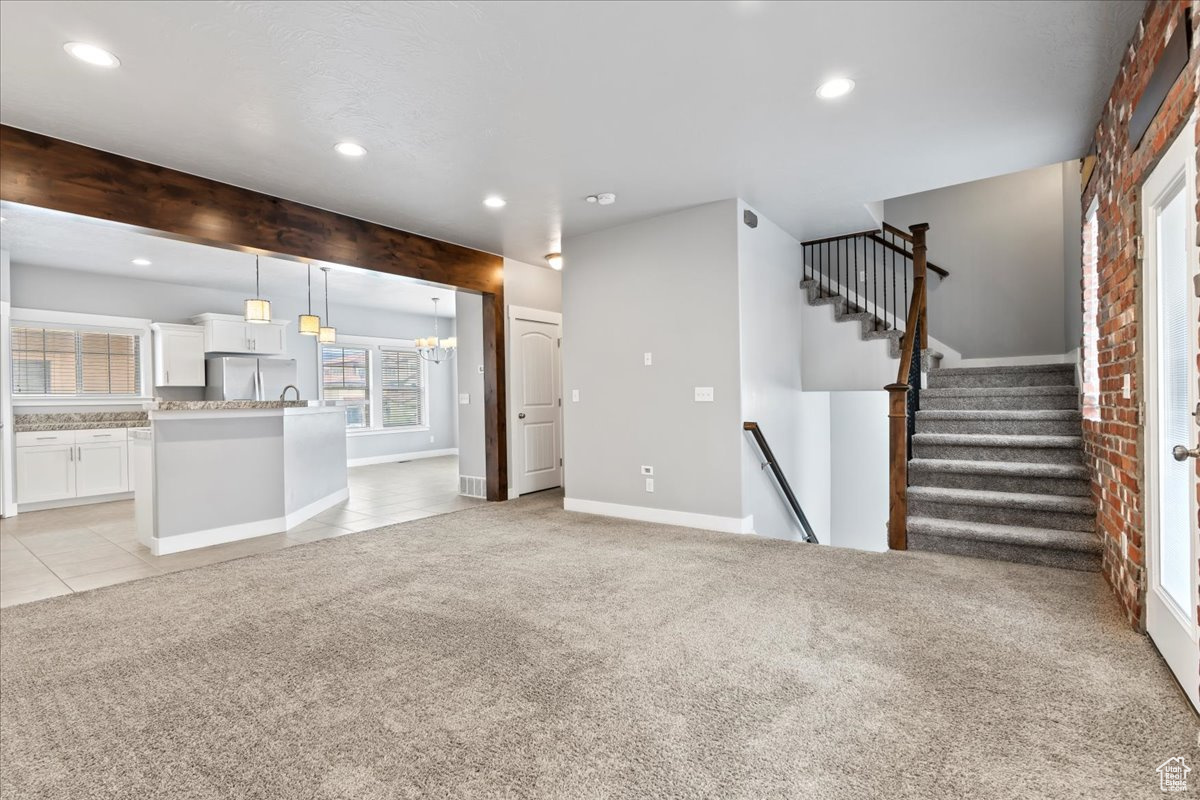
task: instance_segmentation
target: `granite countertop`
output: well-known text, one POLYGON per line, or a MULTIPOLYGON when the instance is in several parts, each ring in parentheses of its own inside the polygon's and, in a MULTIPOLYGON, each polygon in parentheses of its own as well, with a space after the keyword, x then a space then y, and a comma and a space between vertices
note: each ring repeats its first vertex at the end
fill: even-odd
POLYGON ((234 410, 255 409, 277 409, 318 407, 325 405, 317 401, 281 401, 277 400, 265 401, 241 400, 219 401, 209 401, 160 401, 151 409, 158 411, 234 410))
POLYGON ((41 432, 71 430, 90 430, 143 427, 148 425, 148 414, 143 411, 124 411, 120 412, 79 412, 14 414, 14 431, 18 433, 27 432, 41 432))

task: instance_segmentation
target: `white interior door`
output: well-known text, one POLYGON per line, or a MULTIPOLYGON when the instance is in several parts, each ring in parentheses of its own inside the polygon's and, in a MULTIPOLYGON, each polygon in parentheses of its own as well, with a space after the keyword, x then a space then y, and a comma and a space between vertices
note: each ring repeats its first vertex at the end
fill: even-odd
POLYGON ((562 440, 560 363, 561 323, 516 317, 512 321, 514 403, 516 412, 515 485, 518 495, 562 486, 562 440))
POLYGON ((1197 409, 1197 380, 1198 258, 1195 220, 1196 184, 1193 121, 1187 125, 1147 180, 1142 189, 1145 288, 1146 466, 1147 588, 1146 629, 1194 705, 1200 710, 1200 647, 1197 628, 1197 555, 1200 548, 1200 527, 1197 522, 1196 469, 1200 436, 1193 410, 1197 409))

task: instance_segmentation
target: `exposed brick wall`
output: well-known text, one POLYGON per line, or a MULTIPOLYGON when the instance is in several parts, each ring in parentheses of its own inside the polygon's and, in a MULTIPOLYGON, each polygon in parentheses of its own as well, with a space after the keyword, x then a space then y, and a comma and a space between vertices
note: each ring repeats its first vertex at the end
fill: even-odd
MULTIPOLYGON (((1092 491, 1098 508, 1098 528, 1104 544, 1103 570, 1134 627, 1143 628, 1145 591, 1144 549, 1143 464, 1144 432, 1137 412, 1142 401, 1141 358, 1141 265, 1136 256, 1135 238, 1140 232, 1138 200, 1139 187, 1196 109, 1200 55, 1195 40, 1188 64, 1136 150, 1130 148, 1127 125, 1134 105, 1159 60, 1172 31, 1190 13, 1200 41, 1200 0, 1151 0, 1129 44, 1095 134, 1097 165, 1081 198, 1084 211, 1097 199, 1098 238, 1099 420, 1084 420, 1084 444, 1093 479, 1092 491), (1124 380, 1129 375, 1130 397, 1123 397, 1124 380)), ((1200 197, 1196 212, 1200 219, 1200 197)))

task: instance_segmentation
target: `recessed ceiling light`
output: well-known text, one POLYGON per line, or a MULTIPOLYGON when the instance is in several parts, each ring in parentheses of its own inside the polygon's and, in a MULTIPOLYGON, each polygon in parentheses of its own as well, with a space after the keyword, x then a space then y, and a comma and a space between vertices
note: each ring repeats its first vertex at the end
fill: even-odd
POLYGON ((351 157, 360 157, 365 155, 366 151, 364 147, 356 143, 347 141, 336 144, 334 148, 340 154, 351 157))
POLYGON ((82 42, 68 42, 63 45, 65 51, 77 59, 94 66, 109 68, 114 68, 120 65, 120 61, 114 54, 95 45, 82 42))
POLYGON ((823 99, 834 99, 849 94, 855 87, 855 82, 848 78, 834 78, 822 84, 817 91, 817 96, 823 99))
POLYGON ((496 209, 504 207, 506 204, 506 200, 500 196, 492 195, 485 198, 483 202, 485 206, 496 209))
POLYGON ((545 256, 545 259, 551 268, 561 271, 563 267, 563 258, 561 253, 556 252, 554 253, 550 253, 545 256))
POLYGON ((149 266, 153 263, 149 259, 143 258, 134 258, 131 263, 138 266, 149 266))

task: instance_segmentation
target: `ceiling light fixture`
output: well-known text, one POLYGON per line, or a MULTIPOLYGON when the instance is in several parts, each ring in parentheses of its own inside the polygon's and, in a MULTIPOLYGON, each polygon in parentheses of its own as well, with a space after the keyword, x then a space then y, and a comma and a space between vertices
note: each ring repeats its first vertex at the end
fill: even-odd
POLYGON ((143 258, 134 258, 131 263, 137 266, 149 266, 153 263, 149 259, 143 258))
POLYGON ((244 301, 244 320, 248 323, 265 324, 271 321, 270 301, 261 297, 259 281, 260 274, 259 255, 256 253, 256 286, 255 297, 244 301))
POLYGON ((823 99, 833 99, 847 95, 855 88, 855 82, 848 78, 840 77, 829 80, 822 84, 817 90, 817 96, 823 99))
POLYGON ((63 45, 64 50, 73 57, 88 64, 104 68, 115 68, 120 65, 120 61, 114 54, 95 45, 82 42, 68 42, 63 45))
POLYGON ((308 281, 307 295, 308 297, 308 313, 299 315, 298 320, 298 331, 301 335, 312 336, 319 336, 321 325, 320 317, 312 314, 311 301, 311 263, 307 265, 308 281))
POLYGON ((489 208, 498 209, 506 206, 506 199, 496 195, 492 195, 485 198, 483 204, 489 208))
MULTIPOLYGON (((326 325, 319 326, 318 341, 323 344, 327 344, 336 342, 336 328, 326 325)), ((328 276, 330 268, 324 266, 320 268, 325 273, 325 322, 329 323, 328 276)))
POLYGON ((434 306, 434 337, 420 338, 415 341, 418 355, 425 360, 435 364, 438 364, 453 357, 456 351, 457 342, 456 337, 438 339, 438 315, 437 310, 439 298, 432 298, 434 306))
POLYGON ((545 259, 552 269, 561 271, 563 267, 563 258, 560 252, 546 254, 545 259))
POLYGON ((344 141, 335 145, 334 149, 339 153, 345 156, 352 157, 360 157, 366 154, 366 149, 362 146, 354 142, 344 141))

